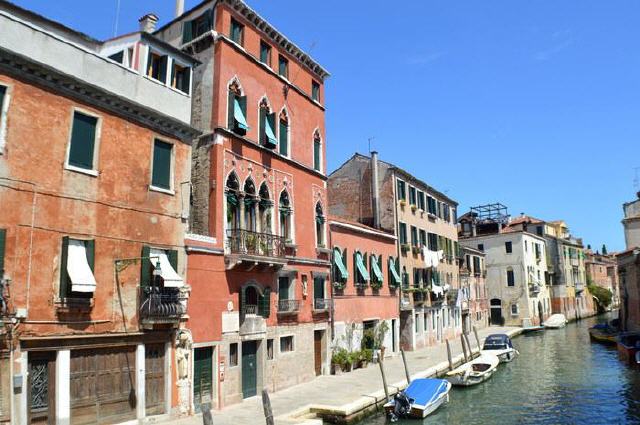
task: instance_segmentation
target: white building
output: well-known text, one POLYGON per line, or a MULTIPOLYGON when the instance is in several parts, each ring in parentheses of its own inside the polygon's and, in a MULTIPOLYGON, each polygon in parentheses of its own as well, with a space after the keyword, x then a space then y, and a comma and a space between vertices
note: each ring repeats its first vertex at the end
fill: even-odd
POLYGON ((460 244, 485 252, 487 275, 486 284, 490 308, 490 323, 495 325, 528 326, 540 324, 551 314, 551 304, 549 290, 545 283, 545 274, 547 270, 545 243, 543 238, 524 231, 513 231, 507 228, 498 233, 471 237, 460 240, 460 244))

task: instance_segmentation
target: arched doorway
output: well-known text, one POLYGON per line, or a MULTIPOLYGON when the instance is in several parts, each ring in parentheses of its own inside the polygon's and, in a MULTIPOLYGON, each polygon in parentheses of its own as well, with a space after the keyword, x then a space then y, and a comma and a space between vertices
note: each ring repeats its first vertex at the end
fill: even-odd
POLYGON ((501 325, 505 322, 502 316, 502 304, 500 299, 495 298, 490 300, 490 325, 501 325))

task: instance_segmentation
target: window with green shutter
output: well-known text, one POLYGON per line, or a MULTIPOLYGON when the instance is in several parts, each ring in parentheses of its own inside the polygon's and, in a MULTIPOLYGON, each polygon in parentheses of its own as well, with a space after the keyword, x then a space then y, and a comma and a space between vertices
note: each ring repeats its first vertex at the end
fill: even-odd
POLYGON ((0 229, 0 279, 2 279, 4 274, 4 270, 6 239, 6 229, 0 229))
POLYGON ((405 182, 401 180, 397 180, 397 196, 399 200, 406 200, 406 186, 405 182))
POLYGON ((243 40, 244 26, 232 18, 231 21, 230 38, 236 43, 240 45, 243 45, 243 40))
POLYGON ((5 86, 0 85, 0 112, 1 112, 3 108, 5 95, 6 95, 7 87, 5 86))
POLYGON ((268 65, 270 68, 271 64, 271 46, 267 43, 261 40, 260 45, 260 61, 264 64, 268 65))
POLYGON ((71 138, 69 152, 68 164, 75 167, 89 170, 93 170, 94 153, 95 147, 96 131, 98 120, 96 117, 91 116, 75 111, 73 117, 73 121, 71 138))
POLYGON ((280 55, 279 56, 279 65, 278 69, 279 75, 285 78, 288 78, 288 61, 284 56, 280 55))
POLYGON ((318 102, 320 101, 320 87, 319 83, 314 80, 312 80, 312 99, 318 102))
POLYGON ((285 117, 281 117, 279 121, 279 152, 281 155, 288 156, 288 135, 289 129, 288 122, 285 117))
POLYGON ((406 224, 401 222, 400 224, 399 222, 399 236, 400 244, 406 244, 407 242, 407 231, 406 224))
POLYGON ((319 171, 321 170, 321 142, 319 138, 320 137, 315 137, 314 140, 314 162, 313 164, 314 170, 319 171))
POLYGON ((168 190, 171 190, 171 172, 172 150, 173 145, 156 139, 154 141, 153 158, 152 181, 152 186, 168 190))

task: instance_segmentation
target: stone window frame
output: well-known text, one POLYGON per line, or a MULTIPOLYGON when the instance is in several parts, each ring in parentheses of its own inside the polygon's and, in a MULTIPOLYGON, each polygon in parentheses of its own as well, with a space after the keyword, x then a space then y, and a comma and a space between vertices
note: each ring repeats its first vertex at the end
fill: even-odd
POLYGON ((6 138, 7 129, 8 113, 10 103, 13 92, 14 85, 0 80, 0 86, 5 87, 5 95, 4 93, 2 104, 0 104, 0 155, 4 155, 7 141, 6 138))

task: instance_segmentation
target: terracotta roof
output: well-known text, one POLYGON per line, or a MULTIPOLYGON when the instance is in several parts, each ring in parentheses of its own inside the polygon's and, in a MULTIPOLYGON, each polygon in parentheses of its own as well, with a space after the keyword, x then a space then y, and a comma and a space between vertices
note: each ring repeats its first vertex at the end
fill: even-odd
POLYGON ((539 219, 530 216, 524 215, 511 220, 508 225, 508 226, 521 224, 525 223, 528 224, 541 224, 545 223, 545 222, 539 219))
POLYGON ((344 218, 332 215, 328 216, 329 221, 332 221, 340 223, 358 227, 364 230, 372 231, 373 232, 377 232, 383 235, 396 236, 384 230, 379 229, 369 226, 363 224, 359 222, 345 219, 344 218))

